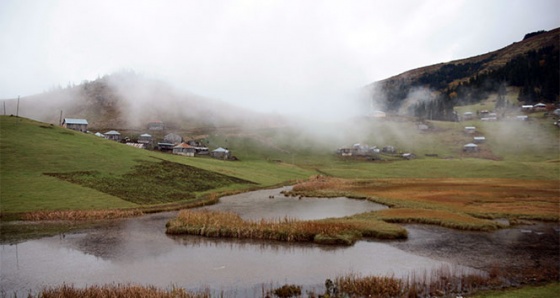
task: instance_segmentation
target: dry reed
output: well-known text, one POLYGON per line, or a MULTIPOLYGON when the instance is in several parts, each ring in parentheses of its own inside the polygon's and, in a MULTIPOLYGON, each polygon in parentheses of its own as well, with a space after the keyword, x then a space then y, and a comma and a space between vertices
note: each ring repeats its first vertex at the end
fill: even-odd
POLYGON ((173 288, 170 290, 165 290, 157 288, 153 286, 127 285, 123 285, 119 284, 115 285, 105 285, 101 286, 95 285, 84 288, 79 288, 69 285, 63 284, 61 286, 43 289, 38 297, 45 298, 79 298, 118 297, 166 298, 211 298, 209 291, 199 292, 193 293, 181 288, 173 288))
POLYGON ((229 212, 202 211, 182 210, 175 219, 168 222, 166 232, 169 234, 184 234, 213 237, 270 240, 292 242, 315 242, 325 244, 341 244, 350 245, 362 237, 361 231, 363 227, 350 221, 346 222, 326 221, 303 221, 286 218, 274 220, 245 221, 239 215, 229 212))

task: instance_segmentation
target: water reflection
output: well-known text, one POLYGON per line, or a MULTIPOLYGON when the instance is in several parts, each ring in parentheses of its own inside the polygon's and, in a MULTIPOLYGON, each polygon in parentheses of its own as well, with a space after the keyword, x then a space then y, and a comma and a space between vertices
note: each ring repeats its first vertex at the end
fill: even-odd
POLYGON ((222 198, 220 199, 220 203, 215 205, 204 207, 204 209, 233 212, 238 214, 245 220, 272 219, 287 217, 296 219, 307 220, 311 220, 335 217, 343 217, 365 212, 387 209, 387 206, 375 203, 365 200, 358 200, 341 197, 333 198, 310 198, 286 197, 281 193, 291 189, 290 187, 282 187, 284 188, 271 189, 239 194, 222 198))
MULTIPOLYGON (((299 243, 266 242, 253 240, 217 239, 192 236, 166 236, 165 223, 175 216, 175 211, 129 219, 112 221, 95 229, 77 233, 28 241, 15 245, 2 245, 0 249, 0 289, 8 294, 15 293, 25 296, 31 290, 36 292, 45 286, 56 286, 65 283, 81 287, 94 284, 123 283, 145 284, 168 288, 174 285, 189 289, 210 288, 216 293, 223 291, 237 297, 259 297, 263 285, 291 283, 303 285, 308 289, 322 289, 325 279, 349 273, 406 276, 413 271, 421 272, 449 265, 461 271, 473 270, 455 263, 483 268, 496 259, 535 258, 541 250, 534 246, 535 241, 546 246, 545 251, 558 260, 558 231, 551 232, 544 225, 542 231, 534 227, 503 230, 491 233, 461 232, 442 228, 422 226, 407 226, 410 238, 406 241, 360 241, 350 247, 338 247, 299 243)), ((233 198, 223 198, 222 203, 208 208, 240 212, 244 218, 278 217, 289 216, 307 219, 307 215, 319 213, 323 216, 342 216, 367 211, 375 205, 371 202, 345 199, 313 199, 281 198, 280 189, 241 195, 233 198), (314 204, 333 206, 306 211, 314 204), (342 214, 331 215, 330 210, 343 210, 342 214)))
POLYGON ((315 245, 289 245, 282 243, 264 243, 256 241, 248 241, 212 239, 188 236, 178 237, 159 243, 163 247, 155 252, 150 249, 146 254, 144 245, 150 241, 137 241, 130 245, 121 245, 116 250, 126 249, 112 254, 110 258, 103 258, 75 248, 75 244, 88 237, 87 234, 76 234, 71 239, 55 237, 25 242, 18 245, 3 245, 1 251, 1 260, 2 264, 1 281, 3 290, 9 292, 27 293, 28 289, 38 290, 44 286, 53 286, 65 283, 81 287, 93 284, 118 283, 134 283, 155 285, 163 288, 175 285, 191 289, 209 287, 213 290, 230 292, 243 291, 250 293, 261 288, 263 283, 293 283, 320 288, 326 278, 332 278, 340 274, 351 273, 404 276, 414 269, 427 270, 441 266, 448 263, 414 255, 395 248, 388 244, 375 242, 358 242, 353 247, 334 248, 315 245))

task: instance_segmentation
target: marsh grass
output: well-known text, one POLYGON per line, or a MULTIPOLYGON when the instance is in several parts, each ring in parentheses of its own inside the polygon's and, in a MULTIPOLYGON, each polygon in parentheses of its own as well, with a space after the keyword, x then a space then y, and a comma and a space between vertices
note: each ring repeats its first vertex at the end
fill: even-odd
POLYGON ((464 214, 446 211, 445 210, 400 208, 395 208, 393 209, 381 210, 376 213, 377 217, 385 221, 393 223, 412 223, 438 225, 440 226, 462 230, 485 231, 490 231, 495 230, 501 227, 500 224, 494 221, 477 218, 464 214))
POLYGON ((314 196, 327 196, 331 193, 351 197, 364 198, 393 207, 389 209, 353 217, 375 219, 393 223, 411 223, 432 224, 456 229, 489 231, 503 227, 491 219, 508 218, 512 224, 524 220, 560 221, 560 188, 555 180, 494 179, 458 178, 432 179, 421 178, 401 179, 345 179, 322 176, 316 176, 294 186, 291 195, 314 196))
MULTIPOLYGON (((467 271, 461 267, 445 265, 431 270, 414 271, 404 277, 363 275, 351 273, 337 276, 332 280, 328 278, 325 282, 325 289, 321 292, 307 291, 307 297, 341 298, 346 297, 459 297, 465 296, 484 297, 556 297, 559 286, 558 281, 558 267, 551 263, 549 267, 555 272, 543 271, 538 268, 513 273, 506 268, 492 266, 484 271, 467 271), (540 285, 553 281, 545 287, 525 287, 521 289, 513 288, 522 285, 540 285), (500 289, 500 291, 487 292, 493 289, 500 289)), ((128 284, 95 285, 84 288, 77 288, 72 285, 63 285, 55 287, 45 288, 36 296, 45 298, 58 297, 70 298, 79 297, 157 297, 200 298, 213 297, 209 289, 197 292, 191 292, 184 289, 175 287, 166 290, 151 286, 143 286, 128 284)), ((267 286, 263 283, 261 297, 301 297, 303 287, 296 284, 286 284, 279 287, 267 286)), ((218 297, 237 297, 236 293, 231 296, 222 292, 218 297)))
POLYGON ((87 298, 110 297, 131 297, 154 298, 210 298, 211 296, 209 291, 197 292, 190 292, 184 289, 175 287, 169 290, 162 289, 152 286, 146 286, 126 284, 108 285, 99 286, 97 285, 88 286, 84 288, 78 288, 71 285, 62 284, 62 286, 46 288, 42 290, 38 297, 45 298, 87 298))
POLYGON ((291 242, 313 242, 322 244, 341 245, 351 245, 363 237, 374 235, 380 238, 406 238, 406 230, 397 230, 390 233, 379 228, 385 225, 376 226, 374 221, 369 222, 347 219, 337 219, 304 221, 287 218, 272 220, 245 221, 239 215, 229 212, 182 210, 175 219, 170 220, 166 226, 166 233, 175 235, 184 234, 212 237, 269 240, 291 242))

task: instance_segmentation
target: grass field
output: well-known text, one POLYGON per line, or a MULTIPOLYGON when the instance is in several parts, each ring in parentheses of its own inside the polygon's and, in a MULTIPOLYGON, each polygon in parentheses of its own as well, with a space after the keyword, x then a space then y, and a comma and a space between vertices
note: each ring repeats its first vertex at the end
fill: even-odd
MULTIPOLYGON (((199 182, 208 183, 207 176, 194 175, 171 175, 169 183, 188 188, 191 195, 184 197, 176 197, 175 200, 190 200, 210 192, 238 190, 269 186, 295 179, 303 179, 309 177, 313 172, 289 164, 255 160, 244 162, 229 162, 206 158, 188 158, 146 150, 141 150, 86 134, 23 118, 0 116, 0 210, 1 214, 47 210, 73 210, 135 208, 147 204, 162 203, 161 199, 150 201, 133 199, 125 200, 126 196, 120 195, 107 189, 121 190, 128 188, 129 198, 131 192, 142 193, 142 185, 153 187, 159 184, 148 181, 155 175, 140 175, 146 171, 145 166, 165 162, 169 165, 177 164, 194 167, 199 174, 232 178, 231 183, 222 183, 192 188, 196 176, 199 182), (71 177, 80 178, 73 183, 67 181, 71 177), (126 184, 115 188, 116 183, 126 184), (133 183, 130 178, 136 179, 133 183)), ((160 190, 167 185, 160 185, 160 190)))
MULTIPOLYGON (((419 132, 413 119, 359 120, 354 123, 322 123, 310 128, 312 133, 294 127, 258 128, 212 133, 206 137, 211 144, 228 146, 240 160, 235 162, 204 158, 189 158, 134 148, 86 134, 23 118, 0 116, 0 212, 4 215, 31 211, 127 209, 165 204, 187 203, 212 193, 234 192, 306 180, 317 174, 359 181, 368 180, 372 183, 384 179, 403 191, 399 195, 386 189, 357 189, 358 196, 370 196, 379 201, 405 208, 438 209, 477 217, 510 216, 550 219, 556 218, 558 190, 560 178, 560 132, 540 115, 531 123, 485 122, 475 120, 471 123, 429 122, 430 131, 419 132), (414 152, 418 158, 404 161, 396 156, 375 162, 337 157, 334 152, 337 148, 351 145, 357 142, 378 146, 393 145, 401 152, 414 152), (486 151, 491 153, 487 156, 470 156, 462 153, 462 145, 472 137, 461 132, 465 125, 475 125, 487 138, 486 151), (508 199, 499 193, 509 187, 526 185, 522 196, 514 194, 508 199), (435 199, 433 188, 445 189, 439 195, 447 199, 435 199), (415 192, 406 193, 406 189, 414 189, 415 192), (146 174, 152 170, 160 174, 146 174), (438 157, 426 157, 427 153, 438 157)), ((404 220, 394 213, 393 221, 404 220)))

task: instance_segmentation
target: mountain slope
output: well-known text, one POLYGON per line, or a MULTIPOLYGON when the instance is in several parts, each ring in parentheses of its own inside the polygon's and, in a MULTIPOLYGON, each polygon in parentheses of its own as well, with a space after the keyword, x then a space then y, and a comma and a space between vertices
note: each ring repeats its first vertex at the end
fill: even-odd
MULTIPOLYGON (((448 120, 450 109, 456 105, 475 103, 487 98, 489 94, 499 92, 508 87, 514 87, 519 89, 519 100, 527 103, 546 102, 550 103, 559 101, 560 78, 559 59, 560 37, 560 27, 549 32, 544 31, 527 34, 523 40, 496 51, 473 57, 419 68, 371 84, 366 87, 370 92, 372 101, 381 109, 385 109, 389 111, 399 111, 411 96, 419 89, 424 89, 428 92, 421 93, 416 102, 438 99, 440 103, 429 108, 444 112, 434 119, 448 120)), ((426 106, 409 105, 406 112, 415 115, 416 110, 426 106)))

